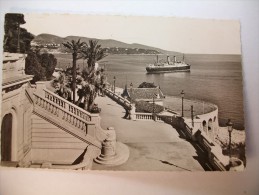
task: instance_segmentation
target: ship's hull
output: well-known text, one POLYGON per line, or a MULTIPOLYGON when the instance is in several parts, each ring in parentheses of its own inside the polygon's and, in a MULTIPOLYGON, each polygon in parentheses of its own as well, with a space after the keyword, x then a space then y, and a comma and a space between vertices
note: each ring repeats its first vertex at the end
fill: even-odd
POLYGON ((146 67, 147 73, 160 73, 175 72, 189 72, 190 70, 190 65, 186 65, 184 66, 150 66, 146 67))

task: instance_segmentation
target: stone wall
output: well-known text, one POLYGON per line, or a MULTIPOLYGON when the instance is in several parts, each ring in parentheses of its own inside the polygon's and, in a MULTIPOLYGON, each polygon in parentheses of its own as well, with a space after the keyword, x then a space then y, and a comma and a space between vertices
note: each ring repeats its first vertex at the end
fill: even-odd
POLYGON ((30 158, 31 142, 31 121, 30 121, 32 113, 33 107, 33 103, 31 98, 26 89, 29 87, 27 82, 26 84, 21 85, 15 89, 9 89, 3 90, 2 95, 2 107, 1 114, 2 112, 1 121, 2 121, 4 117, 8 114, 12 114, 12 131, 11 146, 12 150, 11 159, 13 161, 19 161, 26 157, 30 158))

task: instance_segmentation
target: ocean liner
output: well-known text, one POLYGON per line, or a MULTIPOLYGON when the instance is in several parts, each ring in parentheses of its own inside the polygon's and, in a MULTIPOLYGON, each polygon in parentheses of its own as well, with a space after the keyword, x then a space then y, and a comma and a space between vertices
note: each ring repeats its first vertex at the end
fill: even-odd
POLYGON ((184 60, 184 55, 183 57, 183 61, 178 61, 176 60, 176 56, 174 56, 174 61, 170 61, 170 57, 168 55, 167 58, 167 62, 159 62, 158 57, 157 55, 157 60, 154 64, 150 64, 146 67, 147 73, 158 73, 175 72, 188 72, 190 71, 190 67, 191 65, 185 63, 184 60))

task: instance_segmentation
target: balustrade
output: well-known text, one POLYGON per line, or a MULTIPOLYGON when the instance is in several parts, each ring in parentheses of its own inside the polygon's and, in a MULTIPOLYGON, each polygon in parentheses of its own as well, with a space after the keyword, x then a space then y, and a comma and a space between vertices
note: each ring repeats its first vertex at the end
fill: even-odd
POLYGON ((83 133, 87 134, 87 127, 89 122, 88 122, 74 114, 70 112, 66 112, 68 111, 62 108, 64 107, 57 105, 53 104, 53 102, 48 99, 45 99, 35 94, 35 104, 40 107, 47 111, 49 113, 56 118, 57 118, 68 123, 79 130, 85 132, 83 133))
POLYGON ((106 94, 116 101, 118 103, 123 105, 127 107, 130 107, 131 105, 130 101, 126 99, 115 93, 114 93, 108 89, 105 89, 106 94))
POLYGON ((152 114, 148 113, 136 113, 136 120, 153 120, 153 118, 152 114))
POLYGON ((45 98, 47 99, 56 105, 61 107, 66 110, 66 112, 75 114, 77 116, 84 120, 89 121, 93 121, 95 117, 96 118, 99 118, 99 115, 97 114, 92 114, 81 108, 60 97, 52 92, 48 91, 44 89, 45 94, 45 98))

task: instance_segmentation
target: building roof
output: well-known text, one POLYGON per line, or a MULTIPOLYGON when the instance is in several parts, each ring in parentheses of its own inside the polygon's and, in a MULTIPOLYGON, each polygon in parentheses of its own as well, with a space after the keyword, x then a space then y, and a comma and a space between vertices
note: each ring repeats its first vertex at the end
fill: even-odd
POLYGON ((126 86, 122 94, 123 97, 127 97, 133 101, 138 100, 153 100, 154 97, 156 100, 160 100, 165 97, 164 96, 162 92, 159 87, 153 88, 129 88, 129 90, 126 86))

